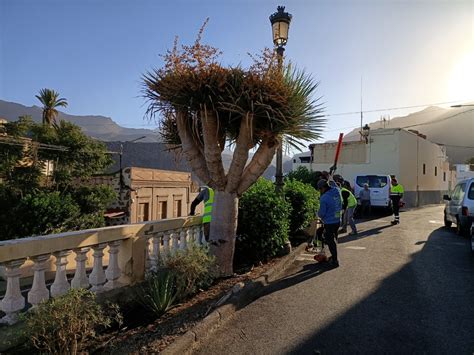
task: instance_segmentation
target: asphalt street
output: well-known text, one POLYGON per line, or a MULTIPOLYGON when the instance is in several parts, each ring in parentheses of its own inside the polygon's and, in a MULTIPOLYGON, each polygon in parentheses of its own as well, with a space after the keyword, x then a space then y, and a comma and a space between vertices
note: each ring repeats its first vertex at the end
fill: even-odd
POLYGON ((265 295, 239 311, 233 318, 202 344, 195 354, 334 354, 380 353, 474 354, 474 258, 469 250, 468 240, 443 227, 442 206, 434 206, 401 213, 401 225, 390 227, 390 217, 359 223, 359 237, 341 236, 338 245, 340 268, 332 269, 316 264, 310 255, 302 253, 282 278, 268 287, 265 295))

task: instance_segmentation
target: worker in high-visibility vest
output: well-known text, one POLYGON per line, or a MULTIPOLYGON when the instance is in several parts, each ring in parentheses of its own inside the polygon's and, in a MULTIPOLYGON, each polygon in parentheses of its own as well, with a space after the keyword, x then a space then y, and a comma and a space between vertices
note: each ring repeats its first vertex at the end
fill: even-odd
POLYGON ((399 212, 401 201, 402 198, 404 193, 404 189, 402 185, 398 183, 397 179, 394 177, 392 177, 391 184, 390 194, 390 198, 392 202, 392 208, 394 216, 394 220, 391 222, 393 225, 398 224, 400 223, 399 212))
POLYGON ((204 201, 204 210, 202 222, 203 224, 205 237, 207 242, 209 239, 210 225, 212 218, 212 212, 214 201, 214 193, 213 189, 207 186, 201 187, 198 195, 191 204, 191 208, 190 215, 195 215, 195 210, 197 206, 200 202, 204 201))
POLYGON ((340 233, 347 233, 347 225, 349 224, 352 230, 352 232, 348 235, 357 235, 357 230, 353 216, 355 209, 357 206, 357 199, 353 194, 347 187, 347 185, 341 187, 342 206, 343 212, 343 216, 342 227, 340 233))

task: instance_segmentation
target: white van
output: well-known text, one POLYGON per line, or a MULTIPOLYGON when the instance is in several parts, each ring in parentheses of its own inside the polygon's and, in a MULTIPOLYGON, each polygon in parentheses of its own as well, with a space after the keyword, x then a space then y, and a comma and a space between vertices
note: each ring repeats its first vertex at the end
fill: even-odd
POLYGON ((390 192, 391 186, 391 175, 377 175, 356 175, 354 183, 354 188, 355 196, 358 198, 361 190, 364 189, 364 184, 368 184, 369 186, 371 202, 371 206, 376 207, 391 208, 390 192))

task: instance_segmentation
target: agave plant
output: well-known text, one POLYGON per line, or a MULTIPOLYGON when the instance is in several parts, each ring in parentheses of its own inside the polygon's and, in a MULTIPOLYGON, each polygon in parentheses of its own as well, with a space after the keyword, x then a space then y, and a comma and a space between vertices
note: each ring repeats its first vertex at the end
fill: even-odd
POLYGON ((216 257, 222 275, 231 275, 236 233, 239 197, 260 177, 271 162, 276 150, 282 143, 283 137, 290 146, 299 148, 307 142, 319 139, 324 122, 318 98, 313 98, 318 85, 308 73, 287 66, 281 71, 275 56, 270 50, 266 50, 254 60, 254 64, 248 68, 236 67, 225 67, 218 63, 219 49, 201 43, 203 26, 194 45, 179 47, 176 40, 174 47, 164 55, 164 65, 143 75, 143 96, 149 103, 147 114, 152 117, 159 113, 162 120, 162 136, 167 143, 180 147, 193 171, 201 181, 215 190, 215 196, 210 235, 211 250, 216 257), (221 155, 227 144, 233 146, 233 159, 227 172, 224 168, 221 155), (250 160, 251 149, 255 152, 250 160))

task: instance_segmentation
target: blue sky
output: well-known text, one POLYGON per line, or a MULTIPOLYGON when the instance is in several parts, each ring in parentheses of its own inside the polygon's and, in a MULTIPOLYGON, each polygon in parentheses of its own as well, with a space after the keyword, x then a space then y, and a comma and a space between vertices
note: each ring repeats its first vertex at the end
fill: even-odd
MULTIPOLYGON (((465 74, 467 58, 474 50, 474 0, 423 1, 419 0, 394 1, 384 0, 289 0, 285 2, 269 0, 175 0, 171 1, 119 0, 0 0, 0 99, 29 105, 38 104, 34 96, 43 87, 53 88, 69 100, 68 113, 105 115, 126 127, 144 127, 149 124, 143 119, 145 110, 144 101, 140 96, 140 76, 147 70, 160 65, 159 54, 170 48, 176 34, 184 44, 191 42, 202 23, 209 16, 210 21, 204 37, 204 41, 224 50, 222 61, 227 64, 248 63, 247 52, 256 52, 266 46, 271 47, 271 30, 268 16, 282 3, 293 16, 286 53, 290 60, 313 74, 321 82, 318 94, 323 96, 327 114, 360 110, 360 82, 363 77, 363 105, 365 110, 460 100, 474 100, 474 69, 465 74)), ((329 117, 325 139, 334 139, 340 130, 344 132, 359 124, 359 114, 329 117)), ((367 120, 377 120, 382 113, 365 114, 367 120)), ((393 117, 411 110, 385 112, 393 117)))

